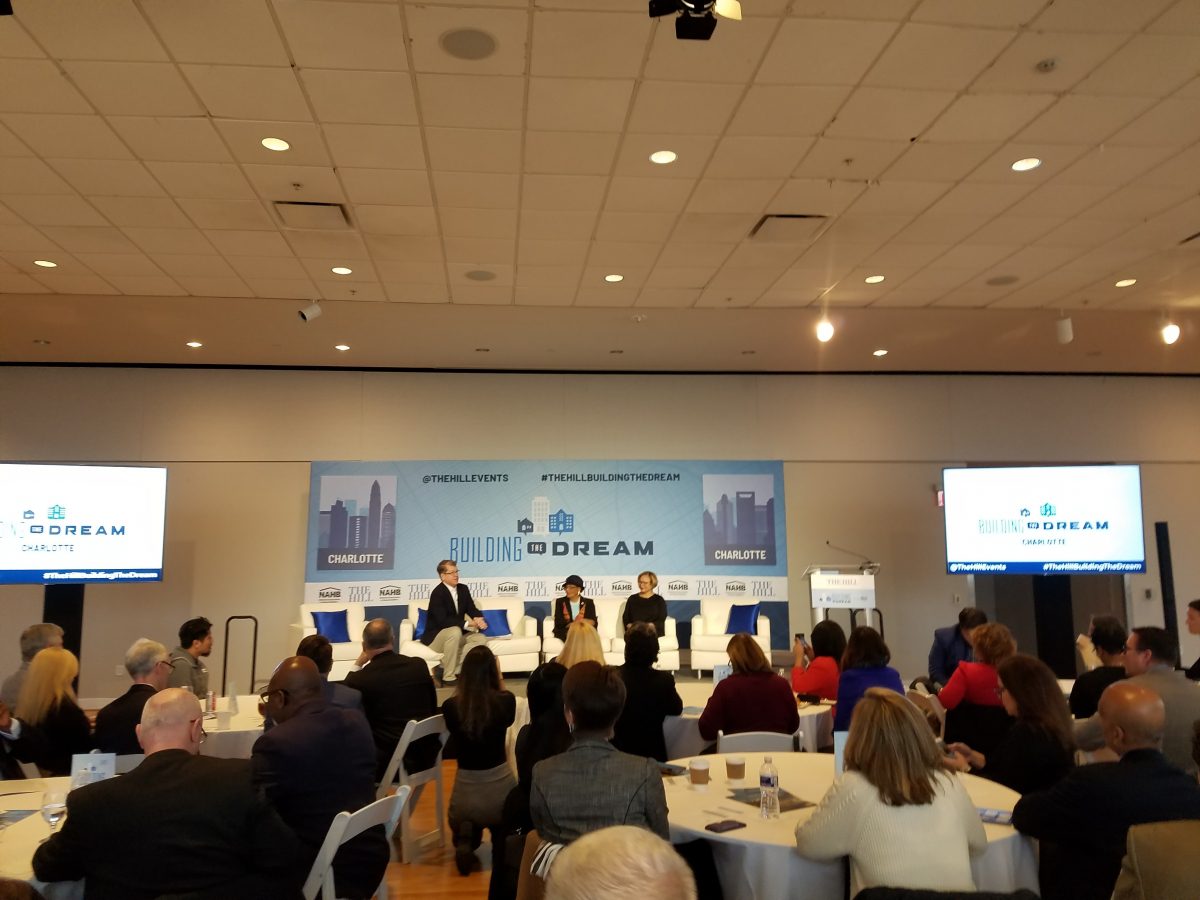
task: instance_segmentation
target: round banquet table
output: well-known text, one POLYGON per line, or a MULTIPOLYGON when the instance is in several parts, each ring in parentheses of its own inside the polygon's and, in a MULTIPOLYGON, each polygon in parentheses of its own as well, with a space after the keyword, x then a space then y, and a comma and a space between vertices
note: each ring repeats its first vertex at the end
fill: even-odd
POLYGON ((40 811, 43 791, 50 789, 68 791, 71 779, 64 777, 52 778, 5 781, 0 781, 0 811, 33 810, 31 814, 0 831, 0 877, 27 882, 40 891, 47 900, 77 900, 83 896, 83 881, 42 883, 33 878, 32 857, 40 842, 49 836, 51 827, 41 818, 40 811))
MULTIPOLYGON (((729 787, 755 787, 763 757, 762 753, 745 753, 747 779, 733 785, 726 779, 724 755, 705 756, 710 764, 711 783, 701 791, 691 786, 687 775, 664 778, 672 841, 678 843, 702 837, 710 842, 726 900, 771 900, 791 896, 801 884, 805 900, 842 900, 847 895, 842 860, 820 862, 802 858, 795 849, 794 829, 812 815, 813 807, 785 812, 777 820, 760 819, 758 808, 732 799, 729 787), (705 830, 705 825, 725 818, 745 822, 747 827, 720 834, 705 830)), ((989 843, 985 852, 971 860, 974 879, 979 890, 1011 892, 1024 887, 1038 892, 1037 859, 1034 842, 1008 826, 984 824, 989 843)), ((834 756, 826 754, 775 753, 772 758, 779 770, 781 789, 816 805, 834 781, 834 756)), ((1011 811, 1020 795, 1001 785, 976 776, 960 775, 975 806, 1011 811)), ((690 760, 678 758, 674 762, 686 766, 690 760)))
MULTIPOLYGON (((229 725, 223 728, 219 726, 219 719, 205 717, 204 724, 206 737, 200 748, 201 755, 222 758, 250 759, 253 744, 263 733, 264 718, 258 711, 259 699, 258 695, 239 695, 237 699, 238 713, 232 716, 229 725)), ((217 702, 218 711, 222 712, 228 710, 228 698, 219 698, 217 702)))
MULTIPOLYGON (((683 715, 668 718, 663 722, 664 737, 669 758, 699 755, 704 748, 715 742, 703 740, 699 732, 699 718, 715 686, 710 682, 683 682, 675 685, 684 705, 683 715)), ((833 706, 829 704, 806 704, 800 706, 801 749, 811 753, 833 744, 833 706)))

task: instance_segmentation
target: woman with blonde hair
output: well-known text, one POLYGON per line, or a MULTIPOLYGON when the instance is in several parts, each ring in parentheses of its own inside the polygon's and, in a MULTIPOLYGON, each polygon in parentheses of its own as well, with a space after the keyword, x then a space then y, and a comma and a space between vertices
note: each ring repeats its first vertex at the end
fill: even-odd
POLYGON ((605 666, 604 650, 597 630, 591 623, 584 620, 576 620, 569 626, 563 648, 555 660, 568 669, 585 660, 591 660, 605 666))
POLYGON ((15 717, 21 722, 22 732, 14 747, 18 760, 35 763, 48 777, 70 775, 71 755, 87 752, 91 749, 90 727, 86 716, 77 704, 72 684, 79 671, 78 661, 74 654, 61 647, 48 647, 38 652, 31 661, 27 676, 18 697, 15 717))
POLYGON ((795 733, 799 724, 798 707, 788 682, 774 672, 762 649, 751 635, 738 632, 728 642, 727 649, 733 673, 717 684, 699 720, 699 732, 706 741, 716 740, 719 731, 729 734, 754 731, 767 731, 788 734, 795 733))
POLYGON ((654 572, 648 570, 640 573, 637 578, 639 592, 628 596, 622 616, 623 631, 628 632, 632 626, 640 622, 646 622, 653 626, 657 635, 661 638, 665 633, 665 621, 667 614, 666 600, 657 593, 658 579, 654 572))
POLYGON ((795 829, 799 854, 819 861, 849 856, 851 865, 851 897, 866 887, 881 886, 910 889, 974 892, 969 856, 986 850, 987 839, 977 810, 958 777, 942 766, 942 755, 924 718, 903 696, 885 688, 870 688, 855 706, 845 750, 845 772, 828 791, 810 818, 795 829))

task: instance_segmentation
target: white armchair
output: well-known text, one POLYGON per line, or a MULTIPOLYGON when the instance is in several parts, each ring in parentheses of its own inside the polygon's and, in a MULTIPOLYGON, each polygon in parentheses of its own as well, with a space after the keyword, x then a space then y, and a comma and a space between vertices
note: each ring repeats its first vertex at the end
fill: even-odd
MULTIPOLYGON (((606 660, 613 665, 623 665, 625 649, 623 617, 627 599, 606 599, 597 601, 597 615, 600 616, 601 636, 609 641, 606 647, 606 660), (601 612, 600 603, 605 603, 605 611, 601 612), (611 624, 611 633, 605 626, 611 624), (612 612, 608 614, 610 603, 612 612)), ((659 657, 654 668, 673 672, 678 671, 680 664, 679 645, 676 633, 676 623, 674 618, 667 616, 664 623, 665 633, 659 636, 659 657)))
POLYGON ((436 666, 440 664, 443 654, 435 652, 414 637, 415 630, 418 619, 419 610, 427 610, 429 600, 425 599, 408 603, 406 617, 401 622, 398 638, 398 652, 402 655, 414 657, 424 660, 431 674, 436 666))
POLYGON ((302 603, 300 607, 300 621, 294 629, 304 637, 318 633, 312 612, 326 612, 337 613, 345 611, 348 642, 331 642, 333 653, 333 666, 329 676, 330 680, 342 680, 350 670, 361 651, 362 633, 365 625, 363 604, 353 603, 302 603))
MULTIPOLYGON (((731 636, 726 633, 730 610, 734 605, 747 605, 746 600, 741 598, 701 600, 701 613, 692 619, 691 651, 691 668, 696 671, 711 670, 715 665, 728 664, 727 646, 731 636)), ((753 638, 771 660, 770 620, 760 611, 757 620, 757 633, 753 638)))
MULTIPOLYGON (((536 668, 540 660, 541 643, 536 630, 536 621, 525 614, 524 601, 520 599, 497 599, 476 602, 481 610, 505 609, 507 621, 513 636, 505 638, 488 638, 487 645, 499 660, 502 672, 531 671, 536 668)), ((433 651, 414 637, 419 611, 428 607, 428 599, 409 604, 407 617, 401 622, 400 653, 424 659, 431 670, 441 662, 442 654, 433 651)))

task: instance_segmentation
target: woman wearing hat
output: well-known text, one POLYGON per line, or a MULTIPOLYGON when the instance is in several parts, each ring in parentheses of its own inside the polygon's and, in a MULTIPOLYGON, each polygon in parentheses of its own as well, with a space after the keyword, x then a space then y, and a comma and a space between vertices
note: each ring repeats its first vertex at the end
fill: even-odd
POLYGON ((583 585, 582 577, 572 574, 564 582, 564 589, 566 596, 558 598, 554 604, 554 636, 560 640, 565 641, 570 624, 574 621, 588 621, 594 628, 598 620, 593 599, 581 596, 583 585))

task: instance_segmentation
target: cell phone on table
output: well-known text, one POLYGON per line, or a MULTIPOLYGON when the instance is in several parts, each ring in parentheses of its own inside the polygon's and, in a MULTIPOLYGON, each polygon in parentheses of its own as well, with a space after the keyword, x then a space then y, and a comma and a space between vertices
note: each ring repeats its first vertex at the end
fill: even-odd
POLYGON ((668 763, 659 763, 660 774, 667 776, 677 776, 687 773, 687 768, 681 765, 668 763))
POLYGON ((722 833, 746 827, 746 823, 731 819, 728 819, 706 824, 705 829, 715 833, 722 833))
POLYGON ((980 817, 983 822, 989 824, 1010 825, 1012 820, 1012 811, 989 808, 979 808, 980 817))

